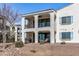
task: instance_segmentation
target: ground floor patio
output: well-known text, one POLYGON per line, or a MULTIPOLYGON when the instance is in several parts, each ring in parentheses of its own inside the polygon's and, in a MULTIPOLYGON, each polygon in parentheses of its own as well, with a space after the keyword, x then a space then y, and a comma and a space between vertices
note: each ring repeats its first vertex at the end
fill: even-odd
POLYGON ((34 32, 25 32, 25 38, 24 39, 25 43, 29 42, 30 43, 39 43, 43 42, 46 43, 50 43, 52 41, 50 40, 54 40, 54 37, 55 36, 50 34, 52 33, 49 31, 40 31, 36 33, 34 32), (50 38, 52 37, 53 37, 53 38, 50 38))

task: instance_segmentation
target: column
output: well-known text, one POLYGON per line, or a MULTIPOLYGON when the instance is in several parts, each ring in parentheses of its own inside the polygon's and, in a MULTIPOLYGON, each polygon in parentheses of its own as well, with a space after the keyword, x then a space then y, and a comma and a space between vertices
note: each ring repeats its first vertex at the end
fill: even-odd
POLYGON ((34 15, 35 27, 35 43, 38 43, 38 15, 34 15))
POLYGON ((50 43, 55 43, 54 40, 55 40, 54 35, 54 12, 53 12, 51 13, 50 14, 50 27, 51 25, 50 34, 50 43))
POLYGON ((25 42, 25 35, 24 31, 25 23, 25 17, 22 17, 22 25, 21 23, 22 29, 22 40, 24 44, 25 42))
POLYGON ((17 26, 15 26, 15 42, 16 42, 18 38, 17 37, 17 32, 18 34, 17 30, 17 26))
POLYGON ((38 28, 38 15, 34 15, 35 27, 36 28, 38 28))
POLYGON ((39 32, 35 31, 35 43, 38 43, 38 33, 39 32))

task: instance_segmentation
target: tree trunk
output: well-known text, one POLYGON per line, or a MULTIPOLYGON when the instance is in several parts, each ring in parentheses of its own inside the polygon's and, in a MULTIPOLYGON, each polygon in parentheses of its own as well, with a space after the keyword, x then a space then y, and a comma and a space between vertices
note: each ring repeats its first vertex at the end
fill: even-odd
POLYGON ((6 33, 3 33, 3 43, 6 43, 6 33))
POLYGON ((6 37, 6 20, 4 18, 3 27, 3 49, 5 49, 6 37))
POLYGON ((6 33, 3 33, 3 49, 5 49, 6 37, 6 33))

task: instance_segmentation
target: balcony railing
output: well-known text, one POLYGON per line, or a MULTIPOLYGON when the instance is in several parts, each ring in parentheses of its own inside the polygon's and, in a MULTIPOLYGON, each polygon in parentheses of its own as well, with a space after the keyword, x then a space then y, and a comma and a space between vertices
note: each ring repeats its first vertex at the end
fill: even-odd
POLYGON ((50 26, 50 22, 45 22, 41 23, 38 23, 38 27, 49 27, 50 26))

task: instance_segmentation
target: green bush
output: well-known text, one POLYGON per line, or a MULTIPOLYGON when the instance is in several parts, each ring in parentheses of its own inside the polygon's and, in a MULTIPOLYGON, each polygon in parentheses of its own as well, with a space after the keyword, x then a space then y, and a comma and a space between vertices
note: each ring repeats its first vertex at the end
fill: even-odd
POLYGON ((15 43, 15 47, 20 48, 24 46, 24 45, 22 41, 18 41, 16 42, 15 43))

